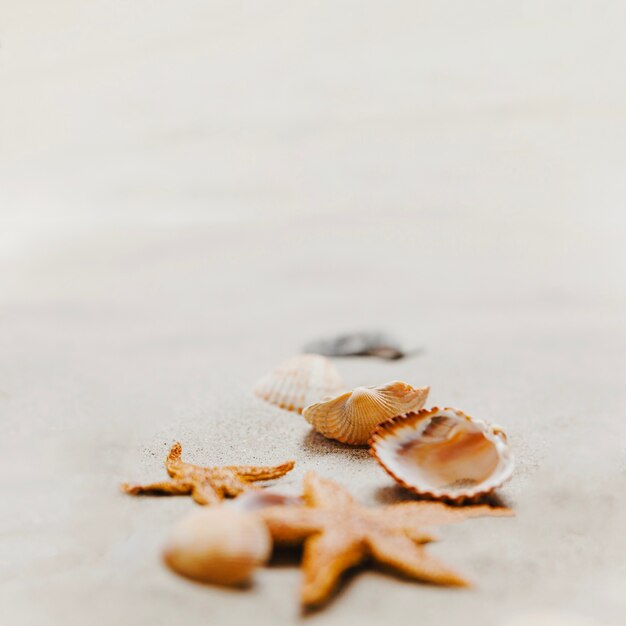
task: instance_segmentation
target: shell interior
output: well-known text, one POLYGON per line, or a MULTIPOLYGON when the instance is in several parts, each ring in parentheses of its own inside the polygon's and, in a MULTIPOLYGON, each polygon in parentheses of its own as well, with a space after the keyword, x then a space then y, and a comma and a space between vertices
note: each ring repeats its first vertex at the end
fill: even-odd
POLYGON ((318 354, 304 354, 292 358, 286 361, 261 378, 254 387, 254 393, 263 399, 284 409, 301 413, 308 404, 318 401, 329 396, 333 396, 345 389, 345 384, 331 360, 318 354))
POLYGON ((371 442, 373 454, 388 472, 405 487, 417 493, 440 498, 457 499, 474 497, 491 491, 509 479, 513 470, 513 457, 505 436, 501 431, 480 420, 473 420, 461 412, 453 409, 422 411, 380 426, 375 432, 371 442))

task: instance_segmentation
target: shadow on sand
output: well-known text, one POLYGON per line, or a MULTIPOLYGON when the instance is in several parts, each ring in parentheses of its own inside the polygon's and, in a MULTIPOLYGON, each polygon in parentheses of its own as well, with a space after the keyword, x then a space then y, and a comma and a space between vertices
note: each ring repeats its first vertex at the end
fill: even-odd
POLYGON ((353 458, 373 460, 369 453, 369 448, 367 445, 359 446, 355 446, 338 442, 327 438, 312 429, 304 436, 303 445, 307 451, 317 455, 340 454, 344 455, 348 454, 353 458))
MULTIPOLYGON (((399 485, 389 485, 378 489, 376 495, 376 499, 382 504, 388 505, 403 502, 430 501, 437 502, 441 500, 426 496, 420 496, 413 494, 399 485)), ((488 505, 495 508, 502 508, 511 509, 511 505, 503 497, 498 494, 492 493, 469 500, 467 500, 462 503, 446 502, 446 504, 453 506, 484 505, 488 505)))

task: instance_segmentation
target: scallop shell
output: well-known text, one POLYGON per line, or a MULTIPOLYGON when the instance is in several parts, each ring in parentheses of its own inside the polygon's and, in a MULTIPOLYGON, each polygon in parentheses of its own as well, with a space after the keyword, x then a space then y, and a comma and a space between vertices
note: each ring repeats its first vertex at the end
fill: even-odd
POLYGON ((255 516, 233 509, 219 506, 195 511, 181 520, 174 528, 164 550, 164 560, 171 569, 184 576, 204 582, 228 585, 240 584, 246 582, 256 568, 268 561, 271 552, 272 542, 268 530, 262 521, 255 516))
POLYGON ((348 444, 363 444, 367 443, 375 427, 386 420, 421 408, 427 397, 430 387, 415 388, 403 382, 395 381, 376 387, 358 387, 351 391, 328 401, 320 402, 307 406, 303 413, 306 420, 322 435, 348 444))
POLYGON ((433 408, 393 419, 377 427, 370 441, 371 453, 388 473, 399 483, 412 492, 417 494, 450 501, 459 502, 489 493, 511 478, 514 461, 506 436, 500 429, 481 420, 475 420, 458 410, 433 408))
POLYGON ((263 399, 284 409, 301 413, 306 406, 329 396, 333 396, 345 389, 345 385, 332 361, 323 356, 315 354, 304 354, 289 359, 261 378, 254 387, 254 393, 263 399))

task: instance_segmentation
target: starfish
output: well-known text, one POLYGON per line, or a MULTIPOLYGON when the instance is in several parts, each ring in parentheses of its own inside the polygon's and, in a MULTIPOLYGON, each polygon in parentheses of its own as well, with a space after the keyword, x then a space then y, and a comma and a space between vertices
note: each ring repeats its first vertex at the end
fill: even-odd
POLYGON ((433 536, 421 529, 425 526, 451 523, 484 515, 505 516, 514 514, 508 508, 483 505, 461 507, 435 502, 418 501, 406 502, 375 508, 368 508, 358 505, 347 491, 336 483, 310 472, 304 478, 304 506, 275 506, 260 510, 259 514, 266 524, 276 544, 296 544, 304 542, 302 567, 304 577, 301 589, 301 601, 306 608, 320 605, 326 601, 337 584, 343 572, 369 558, 410 578, 444 585, 469 586, 467 581, 426 552, 422 544, 434 540, 433 536))
POLYGON ((245 491, 259 488, 251 484, 256 481, 275 479, 282 476, 291 470, 295 464, 292 460, 280 465, 267 467, 259 466, 239 466, 203 467, 184 462, 181 460, 182 447, 180 443, 175 443, 172 447, 166 460, 165 467, 172 480, 143 485, 138 485, 125 483, 121 485, 122 491, 132 495, 156 494, 165 495, 190 495, 200 505, 213 505, 218 503, 226 497, 235 497, 245 491))

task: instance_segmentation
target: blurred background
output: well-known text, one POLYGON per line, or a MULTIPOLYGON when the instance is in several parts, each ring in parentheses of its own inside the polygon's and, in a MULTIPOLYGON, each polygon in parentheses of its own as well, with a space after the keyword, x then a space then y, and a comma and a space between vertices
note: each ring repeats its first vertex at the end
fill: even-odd
MULTIPOLYGON (((619 299, 625 294, 618 255, 625 224, 626 64, 622 31, 626 11, 620 2, 480 2, 474 3, 396 2, 387 7, 375 2, 238 3, 220 2, 78 2, 2 2, 1 170, 2 257, 12 270, 3 272, 3 294, 26 290, 38 263, 42 271, 72 252, 87 263, 101 252, 122 257, 126 245, 141 250, 137 236, 177 238, 188 228, 199 238, 243 229, 251 238, 246 249, 264 264, 269 241, 296 257, 284 262, 295 270, 343 271, 330 261, 344 245, 369 249, 357 272, 346 265, 344 277, 352 283, 394 282, 376 270, 394 254, 398 280, 419 280, 424 295, 456 301, 514 298, 519 301, 619 299), (461 273, 465 278, 451 290, 446 280, 461 273)), ((76 267, 72 289, 98 290, 96 275, 90 281, 76 267)), ((412 301, 414 289, 403 289, 402 304, 412 301)), ((63 286, 40 277, 58 296, 63 286)), ((246 273, 264 275, 257 264, 246 273)))
MULTIPOLYGON (((589 507, 598 492, 585 463, 611 484, 604 492, 617 493, 625 481, 623 413, 626 199, 626 5, 620 1, 436 2, 293 2, 0 0, 0 425, 13 443, 5 461, 35 460, 12 484, 11 575, 18 574, 7 601, 52 589, 47 610, 68 623, 76 608, 57 599, 81 583, 67 571, 92 564, 124 535, 110 522, 106 543, 98 519, 76 522, 74 511, 102 511, 90 500, 72 501, 65 512, 33 520, 32 506, 53 509, 73 485, 86 499, 91 479, 107 488, 120 465, 133 474, 139 453, 184 431, 190 441, 207 420, 206 411, 243 413, 239 402, 257 376, 313 339, 337 332, 381 327, 424 352, 411 373, 434 388, 433 402, 455 404, 506 425, 518 439, 520 477, 510 496, 521 499, 532 484, 540 495, 530 527, 549 511, 589 507), (582 455, 567 474, 570 457, 549 455, 567 423, 567 446, 582 455), (81 551, 69 540, 71 534, 89 537, 91 552, 81 551), (59 480, 36 488, 29 474, 59 480), (602 439, 587 419, 605 427, 602 439), (599 457, 585 449, 590 437, 599 457)), ((611 622, 624 607, 618 580, 625 564, 613 558, 626 515, 615 501, 612 516, 571 529, 572 537, 558 549, 561 533, 546 534, 538 563, 529 560, 497 597, 515 607, 562 605, 574 596, 582 614, 611 622), (568 573, 593 561, 605 577, 565 582, 568 573), (562 567, 541 590, 533 587, 538 570, 562 567), (612 540, 602 547, 579 540, 591 528, 612 540)), ((400 369, 380 371, 356 362, 346 367, 353 381, 370 384, 405 375, 400 369)), ((23 605, 12 614, 14 625, 34 617, 23 605)), ((517 560, 531 559, 528 542, 519 541, 517 560)), ((425 621, 441 614, 434 599, 425 621)), ((494 608, 484 623, 502 623, 494 608)), ((151 617, 155 623, 168 612, 161 606, 151 617)), ((100 600, 109 612, 119 597, 100 600)), ((237 439, 223 432, 232 451, 237 439)))

